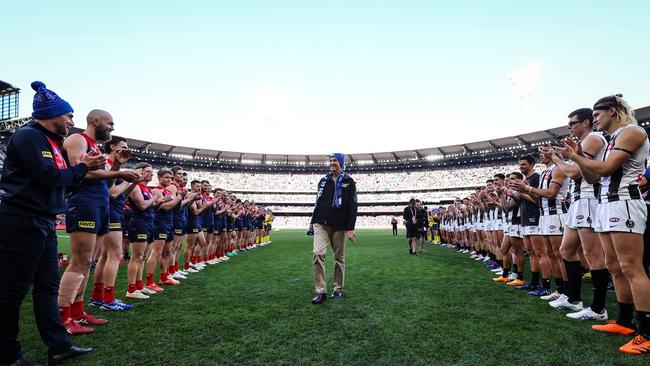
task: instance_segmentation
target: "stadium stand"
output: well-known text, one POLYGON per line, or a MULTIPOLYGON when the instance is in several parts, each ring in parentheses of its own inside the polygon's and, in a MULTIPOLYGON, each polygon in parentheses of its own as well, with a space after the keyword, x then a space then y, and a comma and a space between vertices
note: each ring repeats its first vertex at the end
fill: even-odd
MULTIPOLYGON (((357 182, 359 207, 358 227, 388 227, 393 214, 399 216, 409 198, 418 198, 431 207, 436 207, 466 196, 496 173, 504 173, 517 170, 517 158, 526 154, 535 153, 539 146, 567 137, 567 127, 561 126, 553 129, 532 132, 527 134, 458 145, 403 151, 360 154, 349 154, 346 169, 357 182)), ((308 224, 314 201, 317 183, 326 170, 326 155, 291 155, 232 152, 175 146, 129 138, 129 144, 135 153, 131 163, 150 162, 156 169, 180 165, 189 172, 191 179, 208 180, 215 187, 226 189, 243 199, 250 200, 272 209, 275 215, 274 228, 305 228, 308 224)), ((4 144, 15 130, 31 119, 27 117, 0 120, 0 160, 2 160, 4 144)), ((636 110, 636 115, 642 128, 650 129, 650 106, 636 110)), ((155 178, 151 185, 158 184, 155 178)))

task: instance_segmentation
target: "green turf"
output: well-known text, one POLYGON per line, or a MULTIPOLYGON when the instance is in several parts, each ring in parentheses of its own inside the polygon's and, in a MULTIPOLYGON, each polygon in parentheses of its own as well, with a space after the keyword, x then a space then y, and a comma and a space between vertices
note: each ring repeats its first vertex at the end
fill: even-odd
MULTIPOLYGON (((596 333, 589 328, 591 323, 566 319, 565 311, 552 309, 544 302, 520 291, 492 283, 491 274, 482 265, 448 249, 429 245, 425 256, 409 257, 402 235, 394 239, 388 230, 358 231, 357 243, 347 246, 346 298, 319 306, 312 305, 311 239, 301 231, 281 231, 273 234, 274 244, 238 256, 229 262, 212 266, 184 281, 182 285, 140 302, 134 310, 126 313, 100 313, 112 322, 96 329, 95 334, 73 338, 77 345, 94 347, 96 351, 76 362, 80 364, 117 365, 294 364, 317 364, 429 365, 433 364, 488 365, 648 365, 649 356, 631 356, 620 353, 618 349, 629 337, 596 333)), ((33 320, 31 304, 26 301, 22 312, 20 336, 27 358, 44 364, 46 351, 38 336, 33 320)), ((125 266, 120 271, 116 293, 121 297, 125 291, 125 266)), ((615 316, 614 295, 609 293, 610 317, 615 316)), ((331 250, 328 254, 328 279, 332 278, 331 250)), ((68 248, 67 239, 61 237, 61 249, 68 248)), ((591 299, 586 283, 585 299, 591 299)))

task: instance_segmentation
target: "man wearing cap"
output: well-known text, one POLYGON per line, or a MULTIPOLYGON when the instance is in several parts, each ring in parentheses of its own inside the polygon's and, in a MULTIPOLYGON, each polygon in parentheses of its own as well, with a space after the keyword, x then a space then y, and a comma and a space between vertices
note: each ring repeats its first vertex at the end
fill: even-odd
POLYGON ((320 180, 318 186, 317 199, 311 221, 314 236, 313 253, 313 267, 316 295, 312 300, 312 304, 322 304, 326 298, 325 256, 328 244, 331 244, 334 254, 334 290, 331 295, 331 299, 340 299, 343 295, 345 272, 345 263, 344 252, 346 239, 355 241, 355 227, 357 212, 357 198, 355 181, 343 170, 346 155, 339 153, 334 153, 329 156, 330 172, 320 180))
POLYGON ((84 154, 76 165, 69 168, 61 152, 62 139, 73 125, 73 108, 41 82, 34 82, 30 85, 36 92, 33 103, 33 121, 16 131, 9 141, 0 184, 0 274, 0 364, 32 365, 23 358, 17 337, 19 330, 19 312, 21 304, 29 288, 33 285, 32 296, 36 323, 42 339, 48 348, 48 362, 53 365, 89 352, 91 348, 78 348, 72 345, 64 326, 60 323, 57 302, 59 282, 57 240, 55 228, 55 216, 66 211, 65 188, 77 184, 92 170, 105 166, 106 158, 96 153, 84 154))

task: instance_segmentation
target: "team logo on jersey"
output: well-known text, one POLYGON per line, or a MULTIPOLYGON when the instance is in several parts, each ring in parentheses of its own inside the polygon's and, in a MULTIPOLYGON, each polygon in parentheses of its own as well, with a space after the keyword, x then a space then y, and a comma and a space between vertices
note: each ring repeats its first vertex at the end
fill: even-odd
POLYGON ((592 222, 592 221, 591 217, 587 217, 587 223, 591 224, 592 222))
POLYGON ((631 229, 632 228, 634 228, 635 224, 635 222, 633 220, 629 219, 625 221, 627 222, 625 223, 627 227, 631 229))
POLYGON ((613 217, 609 219, 609 222, 614 223, 616 223, 620 221, 620 219, 616 217, 613 217))
POLYGON ((42 156, 46 158, 53 158, 52 153, 49 151, 42 151, 42 156))
POLYGON ((79 228, 94 229, 96 225, 97 224, 93 221, 79 221, 77 225, 78 225, 79 228))

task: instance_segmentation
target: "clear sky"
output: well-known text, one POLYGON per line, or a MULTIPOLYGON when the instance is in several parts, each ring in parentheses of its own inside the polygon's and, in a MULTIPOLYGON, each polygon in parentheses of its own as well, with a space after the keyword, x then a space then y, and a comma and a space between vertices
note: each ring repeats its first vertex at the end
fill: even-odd
POLYGON ((374 152, 430 147, 495 138, 563 125, 570 110, 591 105, 598 97, 621 92, 634 108, 650 105, 650 1, 326 1, 36 1, 24 0, 3 2, 0 41, 0 79, 22 88, 20 115, 31 114, 31 80, 41 80, 75 107, 77 125, 83 127, 86 113, 94 107, 111 111, 118 135, 183 146, 247 152, 285 153, 374 152), (524 67, 532 94, 527 98, 519 97, 507 75, 524 67))

